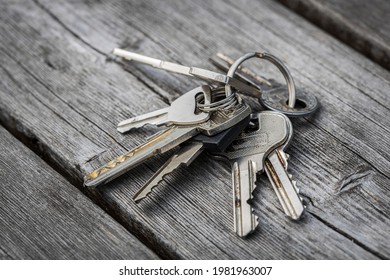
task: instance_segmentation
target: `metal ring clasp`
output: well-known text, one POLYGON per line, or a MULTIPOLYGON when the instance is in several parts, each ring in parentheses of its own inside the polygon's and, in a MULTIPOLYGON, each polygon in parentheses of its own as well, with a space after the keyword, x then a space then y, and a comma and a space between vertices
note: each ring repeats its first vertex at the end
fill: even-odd
MULTIPOLYGON (((283 75, 286 81, 288 90, 288 107, 294 108, 296 100, 296 93, 295 84, 291 74, 282 61, 278 58, 272 55, 267 53, 262 53, 257 52, 253 53, 249 53, 242 56, 235 61, 231 66, 228 71, 227 76, 229 78, 233 78, 236 71, 241 64, 245 61, 251 58, 258 57, 256 58, 264 59, 269 61, 276 66, 283 75)), ((230 96, 233 93, 230 85, 226 84, 225 86, 226 96, 230 96)))

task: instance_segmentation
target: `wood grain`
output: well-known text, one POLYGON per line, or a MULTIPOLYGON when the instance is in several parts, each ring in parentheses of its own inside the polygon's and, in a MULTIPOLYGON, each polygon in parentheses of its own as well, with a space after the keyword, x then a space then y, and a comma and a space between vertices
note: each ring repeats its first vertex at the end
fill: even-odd
POLYGON ((390 27, 388 20, 390 13, 390 1, 382 0, 367 1, 357 0, 344 1, 340 0, 277 0, 325 30, 345 43, 360 52, 387 69, 390 70, 390 27))
POLYGON ((154 253, 128 232, 120 225, 56 172, 35 154, 7 132, 4 128, 0 127, 0 173, 1 177, 0 190, 0 259, 154 259, 158 258, 154 253))
MULTIPOLYGON (((310 91, 318 96, 321 106, 319 112, 310 118, 294 119, 295 138, 288 151, 291 155, 290 170, 298 181, 309 207, 301 222, 292 222, 285 217, 266 178, 260 176, 253 203, 260 218, 260 226, 252 236, 244 240, 232 234, 230 167, 201 155, 188 169, 184 168, 166 177, 150 198, 137 206, 130 198, 163 162, 169 154, 151 160, 104 187, 94 191, 85 191, 89 196, 159 254, 167 258, 314 259, 362 259, 389 258, 390 246, 388 233, 390 228, 389 189, 389 117, 389 105, 390 74, 273 1, 264 1, 260 6, 250 1, 214 2, 169 1, 117 2, 113 3, 82 1, 78 3, 42 1, 34 1, 27 4, 4 3, 0 27, 1 74, 0 89, 0 121, 37 151, 63 174, 81 186, 83 175, 141 142, 156 129, 147 128, 121 136, 115 129, 116 124, 125 118, 163 107, 180 94, 201 83, 142 65, 126 64, 113 60, 110 51, 117 46, 167 60, 211 68, 206 59, 220 50, 235 58, 248 51, 268 51, 286 60, 300 90, 310 91)), ((252 63, 250 67, 268 77, 274 77, 273 69, 269 64, 252 63)), ((248 99, 255 111, 261 109, 256 100, 248 99)))

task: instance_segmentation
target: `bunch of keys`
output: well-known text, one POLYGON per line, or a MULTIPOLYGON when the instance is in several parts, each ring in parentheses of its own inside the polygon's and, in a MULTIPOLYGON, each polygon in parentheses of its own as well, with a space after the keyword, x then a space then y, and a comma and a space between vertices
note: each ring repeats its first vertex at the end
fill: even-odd
MULTIPOLYGON (((201 152, 206 151, 214 158, 228 160, 232 167, 234 230, 241 238, 253 232, 258 224, 258 219, 249 201, 256 186, 256 174, 265 171, 286 215, 295 220, 299 219, 305 209, 295 182, 287 171, 288 156, 284 151, 292 139, 293 130, 292 125, 287 116, 305 116, 313 113, 318 107, 317 99, 312 95, 305 93, 298 94, 298 99, 303 106, 295 107, 296 99, 295 85, 289 71, 279 59, 267 53, 249 53, 234 61, 227 61, 226 57, 219 57, 230 64, 227 75, 195 67, 189 67, 156 59, 119 49, 114 49, 114 54, 128 60, 132 60, 165 70, 198 78, 207 81, 207 85, 200 86, 180 96, 168 107, 164 108, 125 120, 119 123, 117 129, 122 133, 148 125, 165 127, 147 139, 145 143, 109 162, 85 176, 85 187, 95 187, 107 183, 154 156, 168 151, 179 146, 179 148, 169 160, 156 172, 134 196, 136 203, 146 198, 165 176, 183 165, 188 166, 201 152), (263 91, 260 85, 243 75, 236 72, 244 61, 255 57, 268 60, 279 68, 287 82, 288 96, 284 96, 278 91, 263 91), (253 113, 250 107, 241 98, 239 93, 259 98, 262 105, 271 110, 253 113)), ((243 72, 252 73, 245 67, 243 72)), ((257 81, 263 79, 258 77, 257 81)))

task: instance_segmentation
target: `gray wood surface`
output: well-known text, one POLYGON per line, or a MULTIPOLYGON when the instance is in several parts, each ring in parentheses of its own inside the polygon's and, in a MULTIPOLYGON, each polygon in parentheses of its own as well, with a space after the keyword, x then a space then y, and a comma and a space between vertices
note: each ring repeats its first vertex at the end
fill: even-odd
MULTIPOLYGON (((146 128, 124 136, 116 132, 116 124, 125 118, 163 107, 180 94, 196 86, 199 82, 141 65, 116 63, 109 52, 117 46, 148 55, 182 63, 212 68, 206 60, 220 50, 234 58, 249 51, 269 51, 287 62, 299 88, 316 94, 322 104, 319 112, 310 118, 294 119, 295 138, 288 151, 291 155, 290 170, 298 181, 308 207, 302 220, 294 223, 285 217, 266 178, 261 175, 254 196, 254 206, 261 219, 258 230, 246 240, 238 238, 232 231, 231 187, 229 167, 202 155, 190 166, 168 176, 150 198, 137 206, 130 198, 165 160, 169 154, 151 160, 104 187, 86 193, 128 229, 162 256, 168 258, 202 258, 311 259, 315 258, 348 259, 390 258, 389 159, 389 105, 390 74, 274 1, 265 1, 260 4, 249 1, 208 2, 204 1, 147 1, 137 2, 121 1, 113 3, 84 1, 76 2, 35 0, 24 4, 2 3, 0 55, 0 121, 32 147, 61 172, 81 188, 83 175, 141 142, 156 129, 146 128)), ((257 62, 247 65, 269 77, 274 77, 272 65, 257 62)), ((261 109, 256 100, 248 99, 255 111, 261 109)))
POLYGON ((350 46, 362 53, 389 70, 390 68, 390 27, 389 23, 390 11, 390 2, 386 0, 375 0, 371 1, 353 0, 343 1, 345 0, 277 0, 338 38, 350 46))
POLYGON ((0 175, 1 179, 0 190, 0 259, 157 259, 155 254, 78 190, 2 127, 0 127, 0 175))

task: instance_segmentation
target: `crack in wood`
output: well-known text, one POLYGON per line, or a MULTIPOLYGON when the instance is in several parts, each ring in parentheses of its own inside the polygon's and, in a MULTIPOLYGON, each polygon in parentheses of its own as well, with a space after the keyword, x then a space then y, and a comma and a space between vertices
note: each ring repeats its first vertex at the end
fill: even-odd
POLYGON ((357 171, 356 171, 351 174, 346 175, 340 182, 340 186, 338 187, 337 194, 341 194, 342 193, 364 185, 367 181, 369 181, 374 173, 374 171, 368 166, 361 166, 363 167, 359 167, 357 171))
MULTIPOLYGON (((379 12, 375 9, 387 8, 379 6, 369 10, 371 13, 369 19, 360 20, 361 25, 357 26, 353 19, 355 15, 353 11, 349 12, 340 11, 341 9, 348 10, 342 4, 336 2, 330 3, 319 1, 297 1, 277 0, 282 4, 308 20, 326 32, 340 40, 366 56, 386 69, 390 70, 390 65, 389 48, 386 41, 386 36, 380 39, 377 37, 380 33, 373 32, 372 26, 386 23, 375 19, 381 17, 377 15, 373 16, 379 12)), ((364 18, 368 16, 362 11, 368 9, 361 3, 351 1, 351 5, 355 5, 354 11, 360 11, 364 18), (361 8, 355 7, 361 4, 361 8)))
POLYGON ((334 225, 321 218, 321 217, 316 214, 312 213, 314 212, 307 211, 310 215, 322 223, 336 232, 341 235, 350 240, 357 245, 363 249, 369 252, 374 255, 378 258, 384 260, 388 259, 387 258, 387 257, 376 251, 372 249, 363 243, 354 238, 342 230, 338 228, 334 225))

